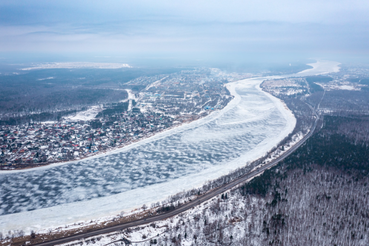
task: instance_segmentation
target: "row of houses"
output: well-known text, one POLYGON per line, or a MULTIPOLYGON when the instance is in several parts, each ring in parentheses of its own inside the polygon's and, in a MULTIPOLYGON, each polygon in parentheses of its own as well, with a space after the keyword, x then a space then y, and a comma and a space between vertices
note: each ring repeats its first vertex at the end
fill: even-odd
POLYGON ((105 114, 89 121, 78 121, 62 120, 58 122, 30 123, 14 126, 0 126, 0 169, 12 169, 80 159, 129 144, 181 123, 192 121, 207 115, 214 110, 221 109, 233 98, 224 86, 227 80, 211 73, 207 70, 201 70, 183 71, 179 73, 149 77, 142 77, 131 81, 126 84, 131 90, 135 98, 129 105, 128 109, 123 107, 117 107, 118 104, 104 105, 105 114))
POLYGON ((31 123, 14 126, 1 126, 0 131, 0 161, 2 169, 15 168, 21 168, 25 166, 45 164, 79 159, 96 154, 102 151, 106 151, 113 148, 121 147, 141 138, 149 136, 173 125, 173 121, 179 121, 168 116, 158 114, 146 113, 136 113, 119 113, 109 118, 96 119, 91 121, 86 121, 70 122, 66 121, 41 123, 31 123))

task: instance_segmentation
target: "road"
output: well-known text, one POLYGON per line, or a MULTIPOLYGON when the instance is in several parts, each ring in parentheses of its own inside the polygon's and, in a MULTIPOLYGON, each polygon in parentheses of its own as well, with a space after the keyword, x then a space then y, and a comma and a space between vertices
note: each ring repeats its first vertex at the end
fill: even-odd
POLYGON ((227 184, 217 188, 203 195, 192 201, 175 208, 175 210, 162 214, 149 217, 126 223, 104 228, 95 230, 90 232, 86 232, 42 243, 36 244, 34 245, 45 246, 49 246, 66 243, 77 240, 79 240, 102 234, 108 233, 142 225, 155 222, 169 218, 179 214, 195 207, 204 202, 233 188, 262 173, 266 170, 276 165, 281 161, 287 157, 304 143, 314 133, 319 117, 314 109, 313 113, 314 112, 316 119, 311 129, 307 135, 306 135, 298 142, 288 150, 278 157, 269 163, 262 166, 246 174, 227 184))

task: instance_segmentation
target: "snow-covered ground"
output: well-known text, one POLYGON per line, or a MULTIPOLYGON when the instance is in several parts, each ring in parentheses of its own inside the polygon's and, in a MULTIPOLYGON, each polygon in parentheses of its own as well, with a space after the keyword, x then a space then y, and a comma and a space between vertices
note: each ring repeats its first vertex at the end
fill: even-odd
POLYGON ((298 72, 296 75, 301 77, 304 76, 318 75, 323 74, 334 73, 339 71, 340 69, 339 65, 341 64, 338 62, 321 60, 314 63, 306 64, 311 66, 314 68, 303 70, 305 71, 298 72))
POLYGON ((46 78, 42 78, 38 79, 39 81, 48 80, 55 79, 55 77, 48 77, 46 78))
POLYGON ((88 109, 84 111, 79 112, 72 116, 65 117, 65 120, 70 121, 77 121, 81 120, 84 121, 88 121, 94 119, 98 113, 102 110, 102 107, 100 106, 93 106, 88 109))
MULTIPOLYGON (((218 228, 218 233, 224 233, 223 238, 226 240, 232 236, 232 241, 238 241, 246 237, 249 231, 244 228, 249 228, 251 225, 262 225, 262 212, 258 209, 266 205, 263 199, 252 198, 246 199, 236 192, 230 196, 228 191, 229 198, 226 200, 221 199, 221 195, 199 205, 194 209, 189 210, 181 214, 165 220, 137 227, 130 228, 130 232, 124 231, 119 231, 88 238, 63 244, 65 246, 78 244, 82 246, 89 245, 103 246, 109 244, 114 245, 114 242, 122 242, 123 237, 131 242, 133 246, 148 246, 153 244, 149 242, 156 239, 158 245, 172 245, 171 243, 174 237, 179 245, 187 246, 196 245, 208 245, 211 240, 204 238, 204 229, 214 223, 213 227, 213 231, 209 231, 207 236, 210 237, 210 233, 216 233, 214 228, 218 228), (194 235, 197 236, 195 241, 194 235), (222 222, 220 226, 219 222, 222 222)), ((253 241, 253 245, 261 245, 262 238, 260 241, 253 241)), ((260 226, 260 235, 262 235, 261 231, 262 227, 260 226)))
POLYGON ((133 92, 132 94, 132 90, 128 89, 126 89, 126 90, 128 94, 128 100, 135 100, 135 96, 133 92))
POLYGON ((359 91, 362 89, 360 88, 365 86, 366 85, 361 85, 356 83, 352 83, 347 81, 341 82, 343 81, 330 81, 332 82, 324 83, 315 83, 319 85, 327 91, 336 90, 344 90, 359 91))
POLYGON ((125 89, 128 95, 129 96, 125 99, 120 101, 121 102, 126 102, 128 101, 129 103, 127 111, 128 109, 128 111, 132 110, 132 100, 135 100, 136 98, 134 93, 131 92, 133 91, 129 89, 125 89))
POLYGON ((104 63, 84 62, 56 62, 52 63, 47 63, 35 64, 35 65, 31 67, 23 68, 20 70, 25 70, 46 69, 59 69, 57 68, 72 69, 76 68, 79 69, 84 68, 105 69, 110 69, 127 68, 131 68, 131 66, 127 64, 115 63, 104 63))
POLYGON ((17 229, 27 231, 56 227, 77 222, 98 219, 119 214, 122 210, 126 211, 164 199, 168 196, 189 189, 200 186, 208 180, 214 179, 244 165, 248 162, 258 158, 267 152, 292 131, 295 125, 295 118, 281 101, 260 90, 259 85, 265 78, 253 78, 230 83, 228 87, 235 98, 221 111, 216 112, 202 119, 162 133, 105 155, 96 156, 79 161, 53 165, 33 170, 26 170, 0 173, 0 227, 3 232, 17 229))

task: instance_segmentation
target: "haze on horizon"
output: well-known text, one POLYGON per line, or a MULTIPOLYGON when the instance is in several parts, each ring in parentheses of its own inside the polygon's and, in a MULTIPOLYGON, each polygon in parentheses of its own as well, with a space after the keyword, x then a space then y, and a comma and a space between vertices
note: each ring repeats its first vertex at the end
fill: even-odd
POLYGON ((304 58, 362 60, 368 56, 369 20, 369 2, 365 0, 329 0, 325 1, 313 0, 294 1, 290 0, 273 1, 269 0, 259 0, 243 1, 239 0, 225 1, 216 0, 184 1, 161 0, 155 1, 144 0, 126 1, 111 0, 106 2, 81 0, 49 1, 44 0, 30 1, 18 1, 2 0, 0 4, 0 63, 15 62, 60 61, 81 61, 139 63, 143 61, 156 62, 188 61, 201 63, 212 62, 237 63, 257 61, 279 61, 300 60, 304 58))

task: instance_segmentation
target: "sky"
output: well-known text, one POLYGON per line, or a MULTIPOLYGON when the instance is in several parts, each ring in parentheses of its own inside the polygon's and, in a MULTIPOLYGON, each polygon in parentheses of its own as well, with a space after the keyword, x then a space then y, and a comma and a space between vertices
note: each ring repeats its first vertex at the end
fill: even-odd
POLYGON ((40 0, 16 1, 0 0, 0 59, 12 57, 56 57, 68 59, 75 57, 103 61, 144 59, 169 59, 208 60, 215 59, 227 61, 235 60, 270 59, 280 59, 294 57, 316 58, 333 57, 366 57, 369 53, 369 1, 365 0, 281 0, 277 1, 273 0, 189 0, 185 1, 173 0, 124 0, 88 1, 78 0, 48 1, 40 0))

